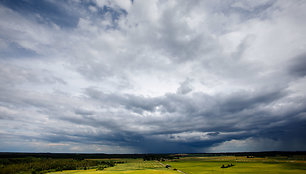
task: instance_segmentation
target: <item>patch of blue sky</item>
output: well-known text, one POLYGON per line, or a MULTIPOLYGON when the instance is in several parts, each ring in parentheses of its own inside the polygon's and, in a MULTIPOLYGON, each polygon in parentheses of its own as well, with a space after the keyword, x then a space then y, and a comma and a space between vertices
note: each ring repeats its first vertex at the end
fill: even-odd
POLYGON ((123 9, 118 7, 119 8, 114 8, 110 6, 105 5, 102 7, 96 6, 96 4, 92 2, 82 2, 82 6, 83 5, 87 7, 87 10, 89 6, 93 6, 98 10, 95 12, 91 12, 89 9, 88 12, 93 16, 92 20, 99 19, 105 19, 110 17, 112 23, 105 28, 107 29, 116 29, 118 26, 118 19, 119 21, 120 17, 125 16, 128 14, 126 10, 123 9))
POLYGON ((0 0, 0 4, 1 4, 23 15, 34 17, 38 22, 43 23, 53 23, 63 28, 67 28, 65 27, 71 28, 76 27, 78 23, 79 17, 74 13, 72 13, 72 11, 67 9, 63 4, 63 2, 58 3, 58 2, 47 1, 43 0, 0 0))
POLYGON ((23 47, 16 43, 12 42, 8 44, 8 46, 4 49, 0 49, 0 59, 4 59, 19 58, 28 58, 38 56, 38 55, 39 54, 34 51, 23 47))

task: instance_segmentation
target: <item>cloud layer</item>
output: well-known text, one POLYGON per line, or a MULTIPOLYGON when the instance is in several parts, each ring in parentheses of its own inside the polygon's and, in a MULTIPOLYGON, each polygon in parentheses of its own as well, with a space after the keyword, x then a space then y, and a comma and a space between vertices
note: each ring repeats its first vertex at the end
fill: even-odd
POLYGON ((197 1, 119 0, 113 1, 105 0, 33 1, 17 1, 1 0, 0 5, 0 138, 1 142, 0 151, 72 152, 136 153, 161 152, 210 152, 233 151, 296 150, 306 150, 306 69, 306 4, 303 0, 285 1, 280 0, 248 1, 197 1))

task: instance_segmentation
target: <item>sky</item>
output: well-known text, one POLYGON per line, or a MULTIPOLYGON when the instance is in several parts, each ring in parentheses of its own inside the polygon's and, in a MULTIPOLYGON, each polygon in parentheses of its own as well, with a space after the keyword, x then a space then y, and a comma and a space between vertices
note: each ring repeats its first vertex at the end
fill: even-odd
POLYGON ((286 151, 306 151, 306 1, 302 0, 212 0, 54 0, 0 0, 0 152, 71 152, 94 153, 187 153, 218 152, 267 151, 281 150, 286 151))

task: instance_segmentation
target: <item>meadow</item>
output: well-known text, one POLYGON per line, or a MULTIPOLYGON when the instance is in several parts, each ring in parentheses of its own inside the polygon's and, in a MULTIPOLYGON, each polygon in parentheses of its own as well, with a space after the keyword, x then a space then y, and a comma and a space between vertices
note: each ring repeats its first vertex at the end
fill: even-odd
POLYGON ((22 174, 39 174, 43 173, 54 174, 176 174, 182 173, 189 174, 222 174, 226 173, 230 174, 239 173, 264 173, 270 174, 274 173, 287 174, 291 174, 295 173, 300 174, 306 173, 306 155, 304 154, 295 156, 295 155, 253 156, 249 156, 238 154, 230 156, 216 154, 188 154, 170 155, 142 155, 142 158, 139 157, 131 158, 132 155, 114 158, 102 158, 96 159, 84 158, 66 158, 64 159, 35 157, 19 158, 1 158, 0 171, 1 174, 11 173, 22 174))
POLYGON ((289 159, 285 157, 279 157, 271 158, 273 157, 255 158, 248 158, 245 156, 240 157, 230 156, 221 156, 217 157, 189 157, 178 159, 180 160, 165 161, 162 163, 171 165, 172 168, 176 168, 186 173, 191 174, 205 174, 222 173, 220 174, 226 173, 230 174, 239 173, 250 173, 250 174, 254 173, 276 174, 274 173, 290 174, 297 173, 299 174, 306 173, 306 161, 304 160, 289 159), (225 168, 221 168, 222 165, 227 166, 232 164, 233 166, 225 168))
POLYGON ((232 156, 220 156, 216 157, 185 157, 178 159, 173 160, 157 161, 144 161, 141 159, 128 159, 125 163, 116 165, 116 166, 104 169, 103 171, 97 171, 93 169, 85 171, 84 170, 74 171, 73 170, 53 173, 51 174, 60 174, 58 173, 67 174, 117 174, 121 173, 126 174, 169 174, 173 173, 180 174, 178 173, 195 174, 221 174, 248 173, 252 174, 258 173, 273 174, 277 173, 282 174, 301 174, 306 173, 306 161, 302 159, 298 159, 283 157, 278 157, 248 158, 245 156, 238 157, 232 156), (222 168, 221 167, 222 165, 226 166, 229 165, 232 167, 222 168), (166 168, 165 166, 169 165, 172 167, 166 168))
POLYGON ((157 161, 145 161, 142 159, 112 159, 115 160, 121 160, 125 161, 125 163, 119 164, 113 167, 105 168, 105 169, 101 171, 97 171, 96 169, 82 170, 72 170, 60 172, 52 172, 48 174, 60 174, 58 173, 65 174, 154 174, 177 174, 178 172, 171 169, 167 169, 163 164, 157 161))

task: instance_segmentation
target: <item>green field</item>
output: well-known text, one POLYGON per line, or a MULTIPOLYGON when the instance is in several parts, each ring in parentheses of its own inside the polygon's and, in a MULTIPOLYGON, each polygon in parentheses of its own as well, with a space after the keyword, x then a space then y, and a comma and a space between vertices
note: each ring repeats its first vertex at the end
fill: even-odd
POLYGON ((84 170, 72 170, 68 171, 58 172, 48 173, 51 174, 60 174, 58 173, 65 174, 122 174, 154 174, 171 174, 176 173, 176 174, 180 173, 174 170, 165 168, 162 164, 156 161, 143 161, 143 159, 119 159, 119 160, 127 162, 122 164, 118 164, 114 167, 106 168, 102 171, 97 171, 96 169, 84 170))
POLYGON ((117 174, 121 173, 126 174, 148 174, 152 173, 161 174, 181 173, 179 171, 189 174, 210 174, 217 173, 221 174, 226 173, 232 174, 237 173, 268 173, 273 174, 277 173, 282 174, 291 174, 295 173, 300 174, 306 173, 306 160, 296 160, 285 158, 258 158, 236 157, 231 157, 223 156, 221 157, 186 157, 179 159, 160 162, 156 161, 144 161, 141 159, 119 159, 127 162, 123 164, 118 164, 114 167, 106 168, 102 171, 96 171, 95 169, 85 170, 75 170, 59 172, 54 172, 57 174, 61 173, 66 174, 117 174), (229 164, 233 164, 234 166, 227 168, 221 168, 222 164, 226 166, 229 164), (163 166, 167 164, 171 165, 171 168, 168 169, 163 166), (179 169, 177 171, 173 169, 179 169))
POLYGON ((262 173, 269 174, 281 173, 286 174, 297 173, 301 174, 302 173, 306 173, 306 161, 298 160, 291 160, 272 158, 257 158, 235 157, 226 157, 188 157, 173 161, 166 161, 162 163, 167 164, 171 164, 172 168, 176 168, 186 173, 191 174, 202 174, 223 173, 227 173, 231 174, 238 173, 262 173), (226 166, 229 164, 233 164, 234 166, 227 168, 221 168, 222 164, 226 166))

